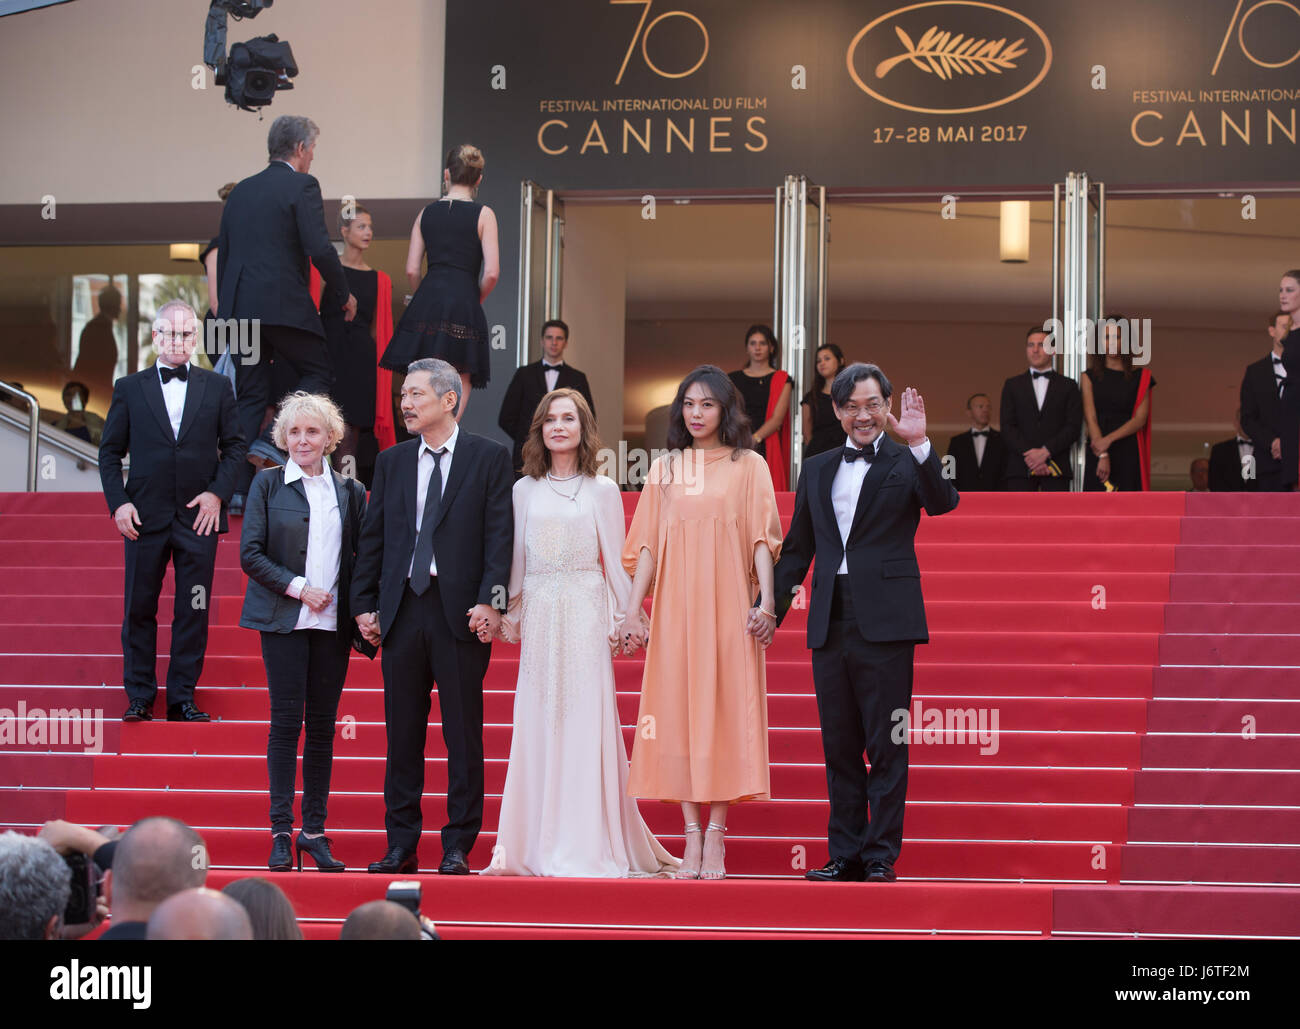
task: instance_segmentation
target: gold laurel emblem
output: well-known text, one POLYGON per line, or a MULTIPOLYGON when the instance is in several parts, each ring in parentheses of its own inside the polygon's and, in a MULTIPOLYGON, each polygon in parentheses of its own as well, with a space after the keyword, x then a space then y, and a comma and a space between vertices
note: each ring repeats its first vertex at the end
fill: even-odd
POLYGON ((958 74, 1001 74, 1003 70, 1014 70, 1018 59, 1028 53, 1023 37, 1008 45, 1006 38, 991 41, 938 30, 938 26, 932 26, 915 45, 902 27, 895 25, 895 32, 906 49, 903 54, 881 61, 875 68, 875 78, 882 79, 898 64, 909 61, 924 73, 937 75, 941 79, 947 80, 958 74))

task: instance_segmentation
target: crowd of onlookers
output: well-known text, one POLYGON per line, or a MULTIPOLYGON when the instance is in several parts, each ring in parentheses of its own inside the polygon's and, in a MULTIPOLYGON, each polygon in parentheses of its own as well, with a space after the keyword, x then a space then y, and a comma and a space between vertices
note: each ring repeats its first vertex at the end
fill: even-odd
MULTIPOLYGON (((208 849, 200 834, 182 822, 164 816, 141 819, 120 835, 114 828, 92 829, 61 820, 47 822, 35 836, 10 831, 0 834, 0 940, 67 940, 85 938, 108 924, 95 938, 109 940, 277 940, 304 939, 292 903, 276 883, 259 876, 232 880, 219 891, 207 887, 208 849)), ((386 899, 364 903, 349 914, 338 937, 343 940, 387 940, 436 938, 431 924, 403 905, 386 899)))

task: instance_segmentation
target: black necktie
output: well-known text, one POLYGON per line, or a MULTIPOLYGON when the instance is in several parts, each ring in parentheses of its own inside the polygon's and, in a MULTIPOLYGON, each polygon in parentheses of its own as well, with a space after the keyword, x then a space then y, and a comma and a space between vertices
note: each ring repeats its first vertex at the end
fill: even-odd
POLYGON ((440 462, 445 450, 430 451, 434 460, 434 467, 429 480, 420 529, 415 548, 409 586, 415 594, 421 595, 429 588, 431 581, 430 568, 433 556, 432 540, 433 530, 440 506, 442 487, 442 478, 440 462))
POLYGON ((860 450, 846 445, 843 449, 843 457, 845 461, 852 462, 858 459, 863 459, 869 463, 875 456, 874 448, 868 448, 860 450))
POLYGON ((989 434, 989 430, 985 429, 986 430, 971 430, 972 437, 987 437, 989 434))
POLYGON ((165 365, 160 365, 159 367, 162 384, 166 384, 174 378, 182 382, 187 381, 188 368, 188 364, 183 364, 171 369, 165 365))
POLYGON ((1052 375, 1052 371, 1031 371, 1031 375, 1032 379, 1046 378, 1052 375))

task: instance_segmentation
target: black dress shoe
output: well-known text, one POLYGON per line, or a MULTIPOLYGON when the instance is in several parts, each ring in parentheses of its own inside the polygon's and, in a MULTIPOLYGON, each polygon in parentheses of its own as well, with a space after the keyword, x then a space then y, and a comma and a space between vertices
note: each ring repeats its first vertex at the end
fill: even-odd
POLYGON ((209 715, 201 710, 192 701, 167 706, 167 721, 206 722, 210 721, 209 715))
POLYGON ((276 833, 273 838, 273 847, 268 862, 268 869, 272 871, 290 871, 291 864, 290 833, 276 833))
POLYGON ((438 870, 440 875, 466 875, 470 874, 466 853, 460 849, 452 848, 444 852, 443 858, 438 870))
POLYGON ((331 840, 324 835, 309 839, 300 831, 294 843, 297 860, 298 872, 302 871, 302 856, 304 851, 312 857, 321 872, 341 872, 345 870, 345 863, 337 860, 330 851, 329 846, 331 840))
POLYGON ((142 700, 131 700, 128 707, 122 719, 125 722, 132 722, 149 721, 153 719, 151 707, 142 700))
POLYGON ((864 881, 864 868, 860 862, 852 859, 840 858, 832 858, 822 869, 810 870, 806 873, 805 878, 812 881, 859 882, 864 881))
POLYGON ((892 865, 883 861, 876 861, 869 864, 866 871, 866 880, 870 882, 891 882, 896 881, 896 874, 892 865))
POLYGON ((415 874, 418 869, 418 861, 416 851, 397 846, 391 847, 382 859, 369 865, 367 872, 381 874, 415 874))

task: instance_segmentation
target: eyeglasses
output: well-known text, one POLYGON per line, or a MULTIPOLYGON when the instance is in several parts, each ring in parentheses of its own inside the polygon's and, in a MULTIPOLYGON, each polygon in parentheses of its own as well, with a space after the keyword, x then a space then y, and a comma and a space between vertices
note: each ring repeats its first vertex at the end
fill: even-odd
POLYGON ((870 414, 877 414, 886 409, 888 403, 883 400, 877 399, 873 399, 861 405, 852 402, 839 408, 842 413, 851 417, 855 417, 860 411, 864 411, 870 414))

